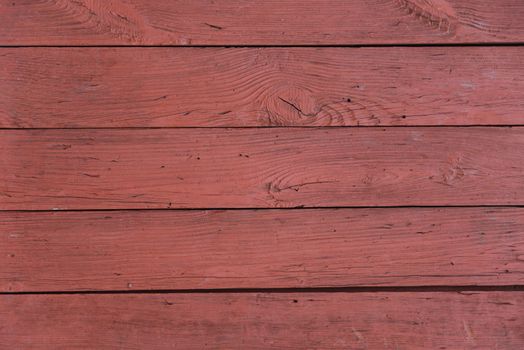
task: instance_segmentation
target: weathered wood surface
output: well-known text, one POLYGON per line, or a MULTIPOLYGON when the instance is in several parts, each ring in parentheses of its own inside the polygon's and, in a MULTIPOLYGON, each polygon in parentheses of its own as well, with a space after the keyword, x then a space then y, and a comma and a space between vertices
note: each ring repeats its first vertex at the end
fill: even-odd
POLYGON ((519 0, 480 1, 476 0, 419 0, 363 1, 323 0, 305 1, 285 0, 257 1, 239 0, 199 1, 147 0, 76 0, 39 1, 25 0, 1 0, 0 5, 0 45, 273 45, 278 44, 307 45, 454 43, 503 43, 524 42, 524 3, 519 0))
POLYGON ((233 208, 359 206, 458 205, 524 205, 524 127, 420 128, 338 128, 193 129, 4 130, 0 132, 0 148, 2 152, 0 182, 0 209, 55 209, 198 208, 233 208))
POLYGON ((2 317, 0 331, 0 347, 7 349, 272 349, 519 349, 524 348, 524 319, 522 311, 524 292, 424 293, 333 293, 159 294, 23 295, 5 295, 0 298, 0 313, 2 317))
POLYGON ((523 0, 480 1, 476 0, 266 0, 157 0, 0 0, 0 341, 1 349, 524 349, 524 88, 522 47, 504 44, 524 44, 523 0), (336 128, 332 126, 375 126, 370 128, 336 128))
POLYGON ((229 48, 34 48, 0 49, 0 127, 16 128, 91 127, 255 126, 424 125, 507 125, 524 124, 524 50, 520 47, 500 47, 495 50, 490 47, 398 47, 394 48, 229 48))
POLYGON ((524 283, 524 208, 394 208, 386 209, 196 211, 34 212, 0 212, 0 292, 48 291, 178 289, 329 287, 356 286, 515 285, 524 283))

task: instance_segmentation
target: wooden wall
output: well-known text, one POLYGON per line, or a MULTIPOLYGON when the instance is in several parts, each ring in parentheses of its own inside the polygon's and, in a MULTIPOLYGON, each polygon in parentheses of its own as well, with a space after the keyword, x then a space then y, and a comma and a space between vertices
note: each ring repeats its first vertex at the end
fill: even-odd
POLYGON ((0 349, 524 349, 524 49, 524 2, 517 0, 393 0, 229 1, 63 0, 50 1, 0 0, 0 349))

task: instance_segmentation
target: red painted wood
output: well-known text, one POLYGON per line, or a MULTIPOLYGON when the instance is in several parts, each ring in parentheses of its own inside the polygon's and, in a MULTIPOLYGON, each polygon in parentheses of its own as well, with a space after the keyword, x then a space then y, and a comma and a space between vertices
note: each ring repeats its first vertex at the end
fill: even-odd
POLYGON ((73 212, 36 213, 0 212, 0 292, 44 291, 246 288, 291 288, 296 287, 478 285, 515 285, 524 283, 524 208, 406 208, 390 209, 192 211, 73 212))
POLYGON ((524 348, 524 319, 522 311, 524 292, 480 292, 454 293, 308 293, 188 294, 148 294, 48 295, 8 295, 0 297, 0 313, 4 322, 0 328, 0 347, 8 349, 20 348, 43 349, 284 349, 514 349, 524 348))
POLYGON ((524 128, 432 128, 228 129, 54 130, 5 130, 0 133, 0 148, 2 152, 0 180, 0 209, 31 209, 184 208, 364 206, 433 205, 524 205, 524 189, 522 178, 524 171, 524 128))
POLYGON ((315 1, 181 0, 60 0, 52 1, 0 0, 0 121, 0 238, 0 294, 0 324, 0 349, 524 349, 523 291, 495 291, 497 287, 524 284, 524 209, 490 205, 524 205, 524 127, 457 127, 461 126, 524 125, 523 50, 519 47, 327 47, 353 45, 524 43, 524 2, 517 0, 486 1, 468 0, 315 1), (469 285, 491 286, 492 292, 410 292, 380 287, 447 286, 446 291, 469 285), (365 286, 376 292, 292 292, 293 288, 365 286), (227 288, 288 288, 278 293, 225 293, 227 288), (382 128, 255 128, 261 126, 371 126, 382 128), (238 48, 106 47, 98 46, 263 46, 238 48), (207 208, 269 208, 315 207, 297 210, 203 210, 207 208), (318 209, 344 206, 411 206, 407 208, 318 209), (140 290, 190 290, 203 293, 144 293, 140 290), (62 291, 111 291, 103 294, 47 294, 62 291), (193 208, 202 210, 107 210, 103 209, 193 208), (219 127, 212 129, 148 129, 143 127, 219 127), (278 45, 326 47, 268 47, 278 45))
POLYGON ((12 128, 25 127, 51 128, 56 127, 222 126, 425 125, 524 124, 524 78, 524 50, 520 47, 398 47, 394 48, 168 48, 33 48, 0 50, 0 126, 12 128))
POLYGON ((494 43, 523 42, 524 34, 524 3, 519 0, 480 1, 476 0, 414 0, 370 1, 316 0, 312 1, 276 0, 252 2, 247 0, 183 1, 163 0, 149 1, 145 0, 105 1, 101 0, 59 1, 1 0, 0 5, 0 45, 180 45, 238 45, 311 44, 315 45, 352 44, 435 43, 494 43))

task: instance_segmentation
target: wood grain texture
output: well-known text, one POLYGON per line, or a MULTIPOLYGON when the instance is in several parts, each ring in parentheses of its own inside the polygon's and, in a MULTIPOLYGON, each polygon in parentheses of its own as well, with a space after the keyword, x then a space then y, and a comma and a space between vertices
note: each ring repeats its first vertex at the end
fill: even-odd
POLYGON ((1 166, 0 183, 0 209, 54 209, 205 208, 229 208, 432 205, 524 205, 524 127, 419 128, 339 128, 187 129, 5 130, 0 133, 1 166))
POLYGON ((250 288, 339 287, 356 286, 515 285, 524 283, 524 208, 407 208, 399 209, 279 210, 205 211, 55 212, 30 213, 0 212, 0 292, 112 290, 250 288))
POLYGON ((522 312, 524 292, 468 292, 464 293, 331 293, 182 294, 22 295, 7 295, 0 297, 0 312, 3 316, 0 331, 0 347, 8 349, 262 349, 519 349, 524 348, 524 318, 522 312))
POLYGON ((472 0, 373 0, 369 1, 317 0, 310 1, 280 0, 263 1, 235 0, 204 1, 142 0, 66 0, 44 1, 20 0, 1 0, 0 5, 0 45, 249 45, 302 44, 315 45, 433 43, 500 43, 524 41, 524 26, 521 19, 524 15, 524 3, 519 0, 499 0, 495 2, 472 0))
POLYGON ((93 48, 32 48, 0 50, 0 127, 14 128, 93 127, 279 126, 410 125, 524 125, 524 50, 520 47, 423 47, 397 47, 391 48, 93 48))

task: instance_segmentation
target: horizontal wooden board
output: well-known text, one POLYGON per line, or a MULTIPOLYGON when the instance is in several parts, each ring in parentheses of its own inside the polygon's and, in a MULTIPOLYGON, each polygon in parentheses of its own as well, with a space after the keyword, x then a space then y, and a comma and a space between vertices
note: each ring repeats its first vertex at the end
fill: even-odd
POLYGON ((356 128, 172 129, 4 130, 0 132, 0 149, 3 155, 0 161, 0 209, 54 209, 199 208, 231 208, 363 206, 436 205, 524 205, 524 127, 419 128, 356 128))
POLYGON ((223 45, 315 45, 433 43, 503 43, 524 41, 524 3, 519 0, 480 1, 476 0, 394 0, 390 1, 326 0, 301 1, 289 0, 252 1, 246 0, 185 1, 161 0, 152 1, 142 0, 110 1, 98 0, 57 1, 1 0, 0 5, 0 45, 223 45))
POLYGON ((524 292, 424 293, 330 293, 166 294, 18 295, 5 295, 0 298, 0 313, 2 317, 0 332, 0 347, 7 349, 256 349, 514 349, 524 348, 524 292))
POLYGON ((496 49, 484 47, 397 47, 393 48, 83 48, 33 48, 0 50, 0 127, 14 128, 93 127, 279 126, 408 125, 524 125, 524 50, 520 47, 500 47, 496 49))
POLYGON ((112 290, 250 288, 335 287, 350 286, 516 285, 524 283, 524 208, 393 208, 387 209, 192 211, 70 212, 0 212, 0 292, 112 290))

